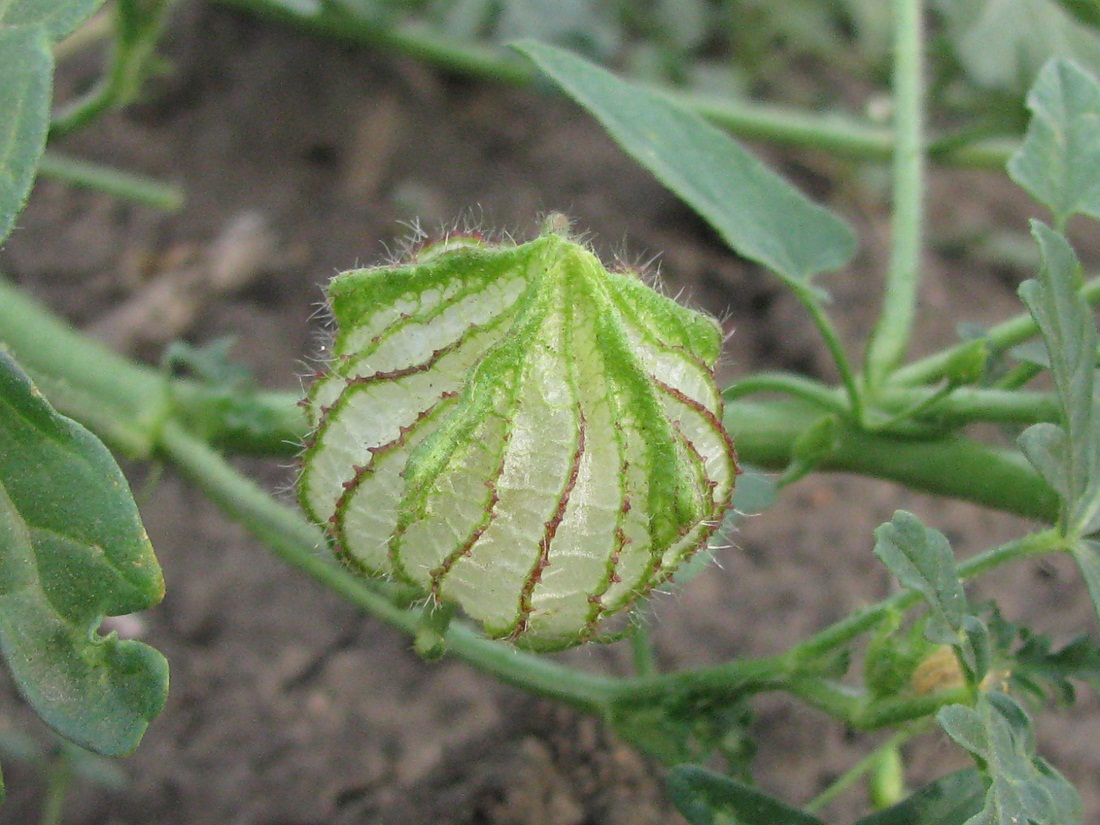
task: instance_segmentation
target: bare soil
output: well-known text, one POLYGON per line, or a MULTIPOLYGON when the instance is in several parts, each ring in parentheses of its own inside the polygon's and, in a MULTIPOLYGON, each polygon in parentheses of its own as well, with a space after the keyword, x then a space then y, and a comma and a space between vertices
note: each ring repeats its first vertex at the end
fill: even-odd
MULTIPOLYGON (((832 370, 801 310, 774 279, 726 251, 704 224, 619 151, 575 106, 547 94, 452 78, 405 58, 342 45, 190 2, 180 8, 164 49, 172 64, 140 104, 103 119, 60 147, 75 155, 178 182, 187 190, 187 207, 172 216, 43 179, 0 258, 4 272, 81 327, 151 362, 176 337, 198 344, 234 335, 234 356, 270 388, 296 388, 316 350, 320 285, 335 272, 383 258, 415 219, 430 232, 460 219, 529 236, 551 209, 568 213, 603 255, 658 261, 667 290, 722 317, 731 333, 722 379, 760 368, 785 368, 828 377, 832 370)), ((145 639, 168 655, 172 669, 171 698, 135 756, 121 763, 129 781, 117 790, 78 781, 66 807, 65 825, 340 825, 354 823, 627 824, 682 822, 662 797, 662 769, 616 739, 600 722, 531 698, 454 661, 422 662, 403 638, 272 558, 169 469, 128 466, 147 526, 167 575, 168 596, 143 618, 145 639)), ((741 655, 768 655, 889 591, 888 576, 870 554, 872 529, 901 507, 945 531, 963 556, 1018 534, 1026 526, 1010 517, 860 479, 818 476, 793 486, 777 507, 744 523, 731 548, 685 589, 657 601, 654 633, 661 667, 701 666, 741 655)), ((995 225, 1026 233, 1027 206, 1009 184, 991 173, 937 172, 931 184, 931 233, 937 247, 927 261, 920 336, 924 350, 954 339, 957 320, 991 323, 1021 309, 1013 291, 1027 270, 959 249, 995 225)), ((770 154, 769 159, 856 224, 863 246, 851 269, 825 279, 844 335, 859 342, 873 320, 888 231, 882 175, 813 156, 770 154)), ((856 735, 780 696, 756 701, 757 775, 762 786, 796 803, 808 799, 866 752, 876 736, 856 735)), ((1066 640, 1096 623, 1073 567, 1047 562, 1006 571, 983 583, 980 594, 997 596, 1008 616, 1066 640)), ((1043 752, 1083 791, 1089 822, 1100 819, 1100 703, 1085 690, 1076 709, 1047 715, 1039 729, 1043 752)), ((1 822, 35 822, 44 796, 44 775, 10 759, 3 765, 11 798, 0 810, 1 822)), ((911 748, 914 783, 966 763, 942 736, 931 733, 911 748)), ((568 653, 581 666, 626 673, 627 657, 618 645, 568 653)), ((77 60, 61 76, 62 95, 80 90, 96 76, 95 62, 77 60)), ((5 682, 0 726, 35 730, 5 682)), ((286 489, 289 469, 251 461, 246 468, 275 489, 286 489)), ((858 793, 833 805, 834 821, 849 820, 862 804, 858 793)), ((1097 242, 1084 236, 1084 254, 1095 263, 1097 242)))

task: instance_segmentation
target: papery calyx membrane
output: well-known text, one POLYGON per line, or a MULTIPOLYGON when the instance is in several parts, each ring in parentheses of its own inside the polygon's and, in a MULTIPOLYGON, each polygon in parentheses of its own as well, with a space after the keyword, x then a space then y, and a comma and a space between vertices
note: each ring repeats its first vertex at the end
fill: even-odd
POLYGON ((658 294, 631 273, 610 272, 581 244, 553 231, 523 245, 495 244, 460 236, 423 248, 409 263, 350 271, 334 278, 327 293, 337 327, 332 360, 313 386, 306 402, 315 430, 305 450, 299 492, 305 512, 329 530, 342 557, 360 572, 408 582, 433 599, 456 603, 489 634, 535 650, 566 647, 598 636, 609 620, 670 577, 677 565, 706 543, 729 503, 737 470, 732 445, 721 423, 721 398, 712 376, 722 339, 717 323, 658 294))

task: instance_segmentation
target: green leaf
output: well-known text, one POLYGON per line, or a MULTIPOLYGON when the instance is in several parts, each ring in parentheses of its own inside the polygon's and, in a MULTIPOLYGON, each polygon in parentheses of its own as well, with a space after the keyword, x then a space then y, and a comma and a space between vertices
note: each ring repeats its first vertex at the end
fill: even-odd
POLYGON ((943 374, 951 386, 965 386, 977 384, 986 377, 990 359, 990 355, 988 341, 984 338, 978 338, 967 343, 960 349, 953 353, 944 366, 943 374))
POLYGON ((978 770, 968 769, 945 776, 926 786, 899 803, 858 820, 854 825, 957 825, 980 811, 985 793, 985 784, 978 770))
POLYGON ((966 821, 966 825, 1009 825, 1031 822, 1035 825, 1071 825, 1081 820, 1082 811, 1080 799, 1072 786, 1046 762, 1035 754, 1035 742, 1029 719, 1021 707, 1006 694, 992 692, 979 694, 976 706, 952 705, 941 709, 936 718, 947 734, 976 758, 991 780, 981 811, 966 821))
POLYGON ((1061 225, 1072 215, 1081 213, 1100 218, 1100 86, 1092 75, 1070 61, 1054 59, 1047 63, 1027 98, 1027 105, 1033 114, 1024 143, 1009 161, 1008 171, 1016 182, 1052 211, 1056 224, 1061 225))
POLYGON ((967 601, 957 573, 954 557, 947 539, 939 532, 924 525, 913 514, 898 510, 891 521, 875 530, 876 543, 872 551, 897 577, 902 585, 921 594, 929 606, 931 613, 926 632, 930 640, 945 644, 959 645, 959 635, 967 609, 967 601))
POLYGON ((736 252, 769 268, 800 290, 815 274, 840 268, 849 260, 855 249, 854 235, 848 224, 808 199, 717 128, 658 93, 627 82, 567 52, 541 43, 526 41, 515 47, 529 57, 558 85, 599 120, 615 141, 687 204, 697 211, 736 252))
MULTIPOLYGON (((1037 678, 1046 682, 1054 689, 1057 698, 1067 703, 1072 702, 1075 693, 1069 679, 1081 680, 1096 690, 1100 690, 1100 647, 1094 639, 1084 635, 1078 637, 1056 651, 1051 651, 1051 641, 1049 637, 1021 631, 1024 635, 1024 642, 1014 656, 1013 680, 1027 679, 1033 683, 1037 678)), ((1095 555, 1090 563, 1094 566, 1093 574, 1100 577, 1100 557, 1096 556, 1098 548, 1093 547, 1091 552, 1095 555)))
POLYGON ((125 480, 109 452, 89 431, 54 411, 8 354, 0 350, 0 648, 21 693, 49 725, 73 742, 101 753, 119 755, 130 753, 163 705, 167 688, 167 665, 162 655, 145 644, 97 634, 102 617, 132 613, 154 605, 163 597, 163 579, 125 480))
POLYGON ((1030 280, 1021 285, 1019 294, 1040 327, 1050 358, 1052 375, 1064 417, 1063 427, 1047 424, 1034 425, 1022 434, 1020 444, 1028 458, 1066 502, 1064 526, 1068 534, 1075 537, 1087 535, 1100 529, 1100 443, 1095 392, 1095 366, 1098 337, 1091 309, 1078 291, 1082 282, 1080 266, 1072 249, 1063 236, 1040 223, 1034 222, 1033 232, 1040 247, 1043 263, 1038 280, 1030 280))
POLYGON ((1056 0, 937 0, 936 7, 943 19, 946 37, 969 76, 980 86, 1019 94, 1029 87, 1044 64, 1053 56, 1072 59, 1092 69, 1100 68, 1100 42, 1092 29, 1080 23, 1061 8, 1056 0))
POLYGON ((678 810, 691 825, 714 825, 731 821, 727 817, 733 816, 737 825, 823 825, 821 820, 788 805, 751 786, 696 765, 681 765, 671 770, 667 778, 669 797, 678 810))
POLYGON ((7 237, 29 194, 44 147, 50 121, 50 107, 53 61, 46 29, 41 25, 5 26, 0 22, 0 117, 0 244, 7 237))

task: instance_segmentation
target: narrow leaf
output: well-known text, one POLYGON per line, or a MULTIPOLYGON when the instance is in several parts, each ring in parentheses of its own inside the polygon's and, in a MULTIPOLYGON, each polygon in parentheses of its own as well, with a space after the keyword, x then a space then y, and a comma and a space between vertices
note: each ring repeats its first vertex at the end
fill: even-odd
POLYGON ((666 781, 670 799, 690 825, 713 825, 729 822, 731 816, 738 825, 824 825, 819 819, 787 805, 751 786, 696 765, 681 765, 671 770, 666 781))
POLYGON ((50 105, 53 62, 46 30, 41 25, 11 26, 0 25, 0 99, 0 244, 7 237, 29 194, 44 147, 50 120, 50 105))
POLYGON ((161 710, 167 687, 167 663, 157 651, 140 643, 97 634, 102 617, 131 613, 157 604, 163 594, 163 579, 125 480, 106 448, 86 429, 53 411, 7 353, 0 351, 0 649, 22 694, 48 724, 75 743, 104 754, 122 755, 135 749, 149 721, 161 710))
POLYGON ((891 521, 875 530, 876 542, 873 552, 897 577, 902 585, 921 594, 930 607, 931 615, 927 631, 930 640, 946 644, 959 645, 958 634, 967 611, 966 599, 957 572, 953 554, 946 538, 943 534, 922 524, 914 514, 898 510, 891 521))
POLYGON ((1037 425, 1025 432, 1021 444, 1029 458, 1065 500, 1067 505, 1065 529, 1073 536, 1087 535, 1100 528, 1100 445, 1095 387, 1095 368, 1098 337, 1091 309, 1078 291, 1082 281, 1079 262, 1064 236, 1036 221, 1032 230, 1041 250, 1043 263, 1038 280, 1030 280, 1020 286, 1020 296, 1040 327, 1050 358, 1052 376, 1064 415, 1064 438, 1059 438, 1051 425, 1037 425))
POLYGON ((1038 825, 1070 825, 1081 821, 1081 802, 1074 788, 1047 763, 1035 754, 1035 742, 1028 717, 1020 706, 1005 693, 981 693, 975 706, 952 705, 941 709, 936 718, 947 734, 975 757, 984 768, 990 782, 981 811, 967 820, 966 825, 1005 825, 1028 822, 1038 825))
POLYGON ((854 233, 845 222, 811 201, 720 130, 656 92, 625 81, 563 50, 526 40, 515 47, 533 60, 551 79, 599 120, 616 142, 710 224, 736 252, 767 267, 787 281, 803 287, 815 274, 837 269, 849 260, 855 249, 854 233))
POLYGON ((1074 214, 1081 213, 1100 218, 1100 86, 1092 75, 1070 60, 1052 59, 1045 65, 1027 98, 1027 104, 1033 115, 1023 144, 1009 162, 1008 169, 1012 178, 1035 198, 1050 208, 1059 225, 1074 214))
POLYGON ((980 811, 985 794, 985 783, 977 769, 968 769, 945 776, 926 786, 899 803, 858 820, 854 825, 955 825, 963 822, 980 811))

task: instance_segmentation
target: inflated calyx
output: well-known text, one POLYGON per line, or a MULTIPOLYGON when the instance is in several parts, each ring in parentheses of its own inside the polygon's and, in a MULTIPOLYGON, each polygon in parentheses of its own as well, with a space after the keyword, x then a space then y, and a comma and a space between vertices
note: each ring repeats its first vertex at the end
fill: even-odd
POLYGON ((306 513, 329 530, 343 559, 365 574, 395 579, 417 587, 428 598, 458 606, 490 635, 533 649, 560 649, 598 636, 612 618, 670 577, 677 565, 707 543, 729 503, 737 471, 732 445, 721 423, 721 398, 712 376, 722 339, 717 322, 661 296, 632 273, 610 272, 584 247, 560 232, 561 219, 550 219, 548 233, 525 244, 493 243, 470 237, 451 237, 418 250, 410 262, 344 272, 331 282, 327 295, 337 327, 328 369, 319 375, 305 402, 315 429, 304 452, 299 494, 306 513))

